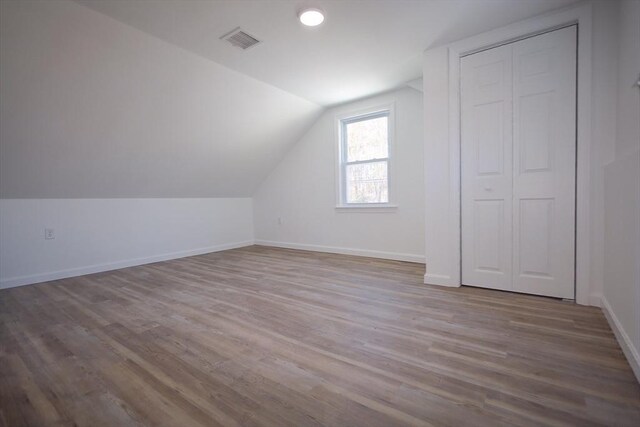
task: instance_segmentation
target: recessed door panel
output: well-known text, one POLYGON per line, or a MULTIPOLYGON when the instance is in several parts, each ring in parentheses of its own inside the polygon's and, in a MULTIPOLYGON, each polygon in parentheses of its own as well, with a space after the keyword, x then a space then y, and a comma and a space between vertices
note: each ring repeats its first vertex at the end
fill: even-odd
POLYGON ((552 60, 552 56, 549 49, 543 48, 544 49, 537 50, 533 49, 524 54, 518 56, 520 73, 518 76, 520 82, 524 82, 528 79, 540 76, 541 75, 550 73, 552 68, 551 62, 552 60))
POLYGON ((553 121, 551 116, 553 111, 554 97, 554 92, 546 92, 524 96, 519 99, 520 127, 519 125, 520 132, 517 136, 521 146, 520 155, 521 173, 532 173, 551 170, 552 165, 553 147, 553 121))
POLYGON ((474 115, 476 122, 474 125, 475 132, 473 137, 477 139, 474 144, 476 149, 477 175, 501 175, 504 171, 503 147, 504 143, 503 133, 504 107, 502 100, 473 106, 475 110, 474 115))
POLYGON ((553 245, 554 223, 553 219, 554 213, 554 199, 521 199, 519 208, 520 212, 520 216, 519 220, 520 226, 517 231, 520 235, 519 255, 521 260, 519 274, 537 278, 552 279, 553 272, 551 266, 550 257, 553 252, 553 245))
POLYGON ((474 248, 475 260, 475 270, 505 275, 504 256, 503 258, 504 248, 504 204, 504 200, 475 200, 474 225, 474 240, 476 247, 474 248))

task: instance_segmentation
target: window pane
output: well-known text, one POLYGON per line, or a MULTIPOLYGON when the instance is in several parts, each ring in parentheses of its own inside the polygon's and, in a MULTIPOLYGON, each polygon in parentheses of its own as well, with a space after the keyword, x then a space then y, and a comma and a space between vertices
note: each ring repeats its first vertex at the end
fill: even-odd
POLYGON ((364 160, 388 158, 388 116, 385 116, 346 124, 347 160, 348 162, 364 160))
POLYGON ((346 203, 388 203, 387 161, 380 162, 374 162, 351 165, 347 165, 346 170, 346 184, 347 188, 346 195, 346 203))

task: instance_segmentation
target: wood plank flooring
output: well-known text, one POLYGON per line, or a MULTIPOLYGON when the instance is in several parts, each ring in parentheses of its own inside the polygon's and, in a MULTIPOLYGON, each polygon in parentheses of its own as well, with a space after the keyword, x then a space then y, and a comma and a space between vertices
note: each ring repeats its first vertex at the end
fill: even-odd
POLYGON ((544 298, 470 288, 449 289, 422 285, 424 265, 255 246, 0 291, 0 425, 9 426, 405 426, 441 425, 462 426, 541 425, 640 425, 640 388, 600 310, 544 298))

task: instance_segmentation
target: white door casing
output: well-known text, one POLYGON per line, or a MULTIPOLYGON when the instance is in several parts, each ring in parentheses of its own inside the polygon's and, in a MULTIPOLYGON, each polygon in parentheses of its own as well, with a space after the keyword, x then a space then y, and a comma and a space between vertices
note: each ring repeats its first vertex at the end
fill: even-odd
POLYGON ((470 285, 565 298, 574 299, 575 243, 576 99, 576 26, 571 26, 464 57, 461 61, 461 171, 462 283, 470 285))

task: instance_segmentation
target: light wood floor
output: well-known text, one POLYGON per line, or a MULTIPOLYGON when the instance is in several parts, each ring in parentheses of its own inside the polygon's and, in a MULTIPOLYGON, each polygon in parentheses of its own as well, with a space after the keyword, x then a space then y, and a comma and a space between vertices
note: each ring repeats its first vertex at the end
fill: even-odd
POLYGON ((424 265, 256 246, 0 291, 0 423, 9 426, 199 426, 268 425, 272 426, 521 425, 640 425, 640 388, 600 310, 544 298, 471 288, 449 289, 422 285, 424 265))

